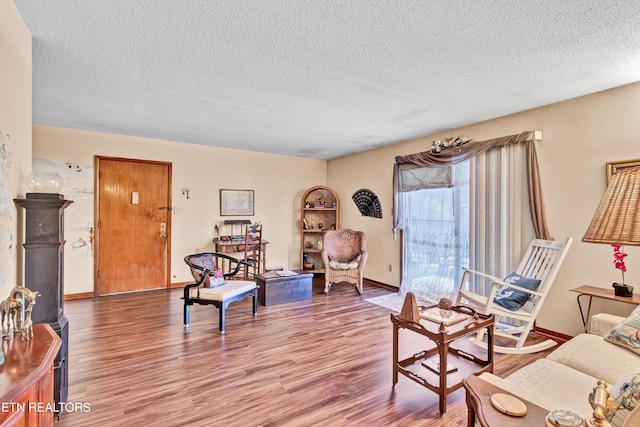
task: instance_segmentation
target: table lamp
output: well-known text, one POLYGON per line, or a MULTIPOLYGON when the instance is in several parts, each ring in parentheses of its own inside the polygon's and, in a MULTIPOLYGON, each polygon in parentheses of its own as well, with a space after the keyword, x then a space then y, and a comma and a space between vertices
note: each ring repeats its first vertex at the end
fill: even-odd
POLYGON ((613 174, 604 195, 586 232, 582 239, 583 242, 640 246, 640 168, 622 170, 613 174))
MULTIPOLYGON (((610 182, 582 241, 594 243, 602 243, 614 245, 625 245, 640 246, 640 167, 624 169, 612 175, 610 182)), ((613 287, 617 296, 631 297, 633 288, 624 283, 620 284, 614 282, 613 287)), ((624 272, 624 262, 619 268, 624 272)), ((619 247, 615 249, 619 251, 619 247)))

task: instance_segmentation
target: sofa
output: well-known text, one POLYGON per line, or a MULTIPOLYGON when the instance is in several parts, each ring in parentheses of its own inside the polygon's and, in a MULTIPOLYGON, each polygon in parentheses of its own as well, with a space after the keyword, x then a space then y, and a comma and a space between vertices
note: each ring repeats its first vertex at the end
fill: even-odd
POLYGON ((615 414, 609 416, 612 427, 640 426, 640 405, 634 410, 635 402, 640 399, 640 330, 634 328, 640 325, 640 306, 627 318, 602 313, 591 317, 589 333, 581 333, 560 346, 545 358, 540 359, 504 378, 488 373, 481 374, 480 378, 545 409, 551 410, 571 410, 586 419, 594 412, 587 398, 600 379, 605 381, 618 409, 615 414))

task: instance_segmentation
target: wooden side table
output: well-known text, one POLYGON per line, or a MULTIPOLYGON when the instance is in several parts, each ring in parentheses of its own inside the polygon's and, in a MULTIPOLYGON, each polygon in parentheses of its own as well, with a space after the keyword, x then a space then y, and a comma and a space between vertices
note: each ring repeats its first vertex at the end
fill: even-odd
POLYGON ((588 328, 588 322, 590 318, 591 305, 593 297, 607 300, 639 305, 640 305, 640 294, 633 294, 632 297, 625 297, 615 296, 615 290, 598 287, 585 285, 569 290, 578 293, 577 300, 583 325, 586 333, 588 328), (586 316, 583 307, 581 297, 588 297, 588 307, 587 305, 586 316))
POLYGON ((399 316, 391 314, 391 321, 393 325, 393 385, 397 384, 399 373, 439 395, 439 412, 443 415, 446 411, 446 395, 462 387, 462 381, 467 375, 484 372, 493 372, 493 341, 494 315, 478 315, 474 316, 468 312, 469 308, 452 307, 453 310, 463 314, 468 318, 460 322, 446 326, 423 319, 419 323, 402 320, 399 316), (399 360, 398 353, 398 337, 400 329, 406 329, 426 337, 435 344, 435 347, 421 351, 403 360, 399 360), (487 352, 487 358, 484 360, 474 355, 450 346, 455 340, 477 332, 484 328, 486 329, 488 345, 487 352), (437 373, 424 366, 421 362, 435 359, 436 366, 446 368, 440 369, 437 373), (456 370, 447 372, 450 364, 454 366, 456 370))
POLYGON ((475 427, 476 423, 483 427, 540 427, 545 425, 545 419, 549 411, 510 393, 474 375, 470 375, 463 380, 463 384, 466 392, 466 400, 468 412, 468 427, 475 427), (502 393, 515 396, 523 402, 527 407, 527 411, 526 415, 519 417, 508 415, 501 412, 494 408, 490 400, 491 396, 496 393, 502 393))

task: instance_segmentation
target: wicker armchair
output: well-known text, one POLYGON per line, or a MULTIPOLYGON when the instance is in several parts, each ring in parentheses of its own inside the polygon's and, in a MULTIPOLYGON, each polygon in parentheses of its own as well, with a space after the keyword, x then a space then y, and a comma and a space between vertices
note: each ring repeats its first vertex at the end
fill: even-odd
POLYGON ((328 293, 333 283, 346 282, 356 285, 357 292, 362 294, 363 290, 363 273, 365 264, 367 259, 366 242, 366 237, 365 233, 348 229, 326 231, 324 235, 322 257, 325 269, 325 286, 324 293, 328 293))

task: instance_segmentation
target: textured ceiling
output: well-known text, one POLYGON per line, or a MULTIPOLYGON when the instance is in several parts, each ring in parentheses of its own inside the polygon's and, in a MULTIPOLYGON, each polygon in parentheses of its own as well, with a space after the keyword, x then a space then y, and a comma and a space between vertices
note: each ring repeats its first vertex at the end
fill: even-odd
POLYGON ((33 35, 33 119, 35 123, 231 148, 322 159, 329 159, 619 86, 640 80, 640 1, 583 0, 469 1, 451 0, 83 0, 13 0, 33 35))

